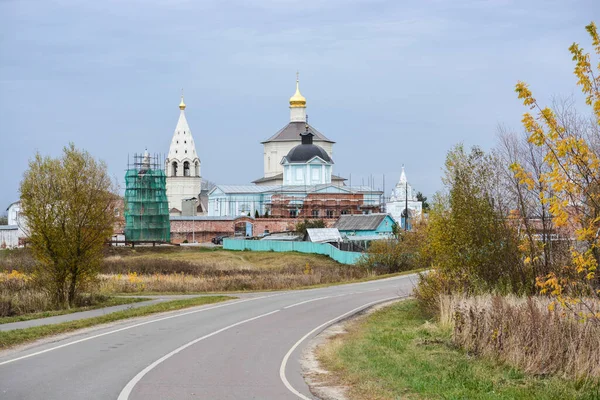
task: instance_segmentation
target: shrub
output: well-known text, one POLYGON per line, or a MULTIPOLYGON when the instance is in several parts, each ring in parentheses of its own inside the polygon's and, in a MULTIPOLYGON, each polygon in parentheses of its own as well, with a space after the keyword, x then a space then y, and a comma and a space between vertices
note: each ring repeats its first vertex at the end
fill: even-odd
POLYGON ((295 231, 303 235, 307 234, 307 229, 314 228, 325 228, 325 223, 322 219, 318 219, 312 220, 305 219, 305 220, 296 224, 295 231))

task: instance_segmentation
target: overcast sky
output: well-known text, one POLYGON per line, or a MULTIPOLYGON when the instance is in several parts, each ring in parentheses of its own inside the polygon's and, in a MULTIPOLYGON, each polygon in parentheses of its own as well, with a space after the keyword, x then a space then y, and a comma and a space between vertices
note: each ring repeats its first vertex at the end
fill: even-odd
POLYGON ((536 97, 545 103, 555 96, 568 96, 577 92, 568 46, 575 40, 591 51, 591 42, 583 27, 593 19, 600 23, 600 0, 444 0, 414 1, 336 0, 194 1, 172 0, 104 0, 100 1, 0 0, 0 215, 18 196, 18 185, 33 153, 57 156, 69 141, 107 163, 110 171, 122 185, 128 154, 145 151, 166 153, 178 118, 180 89, 185 88, 186 113, 202 163, 202 176, 217 183, 244 184, 263 176, 262 141, 289 122, 288 100, 294 91, 296 69, 300 71, 301 91, 306 98, 311 124, 335 142, 334 172, 359 182, 376 175, 379 187, 385 174, 387 193, 398 179, 403 163, 412 186, 428 195, 438 190, 445 153, 456 143, 477 144, 487 149, 495 144, 498 123, 518 129, 523 109, 513 90, 518 79, 529 82, 536 97))

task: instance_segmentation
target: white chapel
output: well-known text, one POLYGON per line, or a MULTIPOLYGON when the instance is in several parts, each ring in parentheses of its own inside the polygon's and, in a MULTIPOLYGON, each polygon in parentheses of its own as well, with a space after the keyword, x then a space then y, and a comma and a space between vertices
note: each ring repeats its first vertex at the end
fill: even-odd
POLYGON ((406 210, 408 210, 408 227, 410 230, 411 219, 421 216, 422 212, 422 202, 417 200, 416 194, 407 179, 403 165, 399 181, 393 189, 389 200, 386 204, 386 210, 394 219, 403 230, 406 224, 405 217, 407 213, 406 210))

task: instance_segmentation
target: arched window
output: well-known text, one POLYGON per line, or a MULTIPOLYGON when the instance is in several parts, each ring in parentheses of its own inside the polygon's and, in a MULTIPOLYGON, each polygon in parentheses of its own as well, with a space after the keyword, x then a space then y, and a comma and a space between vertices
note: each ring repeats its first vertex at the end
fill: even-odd
POLYGON ((172 174, 170 175, 174 176, 177 176, 177 172, 178 166, 177 162, 174 161, 172 164, 172 171, 171 169, 172 174))
POLYGON ((199 177, 200 175, 200 168, 199 163, 197 160, 195 163, 195 176, 199 177))
POLYGON ((190 176, 190 165, 188 161, 185 161, 184 164, 183 168, 184 176, 190 176))

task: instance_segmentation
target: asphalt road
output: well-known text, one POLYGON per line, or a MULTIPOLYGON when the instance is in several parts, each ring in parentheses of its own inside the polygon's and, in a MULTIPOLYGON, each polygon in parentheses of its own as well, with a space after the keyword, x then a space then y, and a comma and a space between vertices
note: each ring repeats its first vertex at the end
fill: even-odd
POLYGON ((303 379, 299 360, 302 350, 311 338, 332 323, 376 303, 410 294, 416 279, 415 275, 319 289, 269 293, 242 299, 126 321, 47 343, 36 344, 25 349, 0 353, 0 399, 113 399, 124 400, 209 399, 213 400, 244 399, 278 400, 283 399, 314 399, 303 379))

